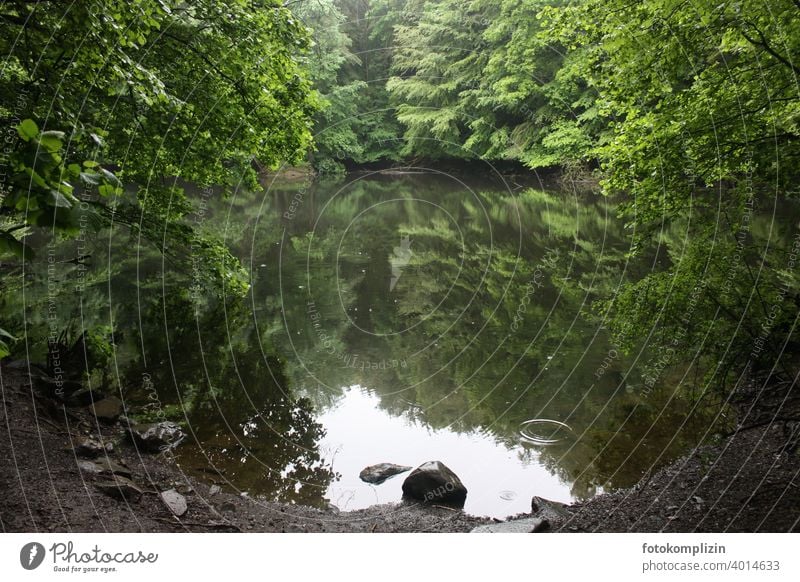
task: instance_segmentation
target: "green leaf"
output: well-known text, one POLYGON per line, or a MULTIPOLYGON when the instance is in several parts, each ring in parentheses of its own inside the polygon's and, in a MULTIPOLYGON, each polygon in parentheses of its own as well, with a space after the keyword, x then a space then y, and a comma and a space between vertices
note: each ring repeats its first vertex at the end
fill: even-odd
POLYGON ((101 175, 93 172, 81 172, 80 175, 81 180, 88 185, 97 186, 101 184, 101 175))
MULTIPOLYGON (((46 135, 43 133, 39 138, 39 144, 50 153, 54 153, 59 151, 62 147, 62 141, 57 137, 50 135, 46 135)), ((45 132, 48 133, 63 133, 61 132, 45 132)))
POLYGON ((54 138, 60 141, 64 140, 66 135, 65 132, 61 131, 52 130, 48 130, 41 133, 40 138, 54 138))
POLYGON ((73 202, 69 200, 66 196, 56 190, 50 190, 50 200, 53 206, 61 208, 70 208, 73 206, 73 202))
POLYGON ((121 181, 111 172, 101 167, 100 171, 105 179, 109 182, 118 187, 122 186, 121 181))
POLYGON ((106 197, 114 195, 118 195, 122 193, 122 189, 109 184, 103 184, 98 187, 98 192, 101 196, 106 197))
POLYGON ((17 130, 20 136, 24 141, 28 141, 32 139, 37 137, 39 133, 39 128, 33 120, 29 119, 26 119, 21 122, 17 128, 17 130))
POLYGON ((22 258, 25 254, 29 259, 34 256, 32 249, 8 233, 2 232, 0 235, 0 255, 10 253, 17 257, 22 258))

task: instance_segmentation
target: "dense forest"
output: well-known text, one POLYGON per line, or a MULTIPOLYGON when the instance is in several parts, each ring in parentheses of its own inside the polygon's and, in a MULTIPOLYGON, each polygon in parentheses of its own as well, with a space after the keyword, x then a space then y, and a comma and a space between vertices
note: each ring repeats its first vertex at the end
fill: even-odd
MULTIPOLYGON (((280 456, 275 465, 296 465, 303 481, 324 488, 333 477, 313 447, 321 431, 309 391, 292 407, 278 397, 289 384, 299 390, 320 349, 303 287, 344 280, 365 265, 340 260, 340 254, 374 246, 382 260, 392 256, 395 230, 383 238, 388 224, 416 244, 413 265, 426 277, 406 278, 399 303, 365 277, 313 300, 330 308, 323 318, 337 355, 358 344, 360 351, 413 352, 415 336, 358 343, 350 338, 349 309, 375 310, 371 325, 389 327, 436 308, 432 297, 449 296, 454 303, 420 324, 425 336, 448 336, 440 350, 456 361, 445 382, 415 396, 416 407, 446 403, 424 421, 434 428, 455 425, 467 432, 492 423, 500 440, 515 438, 524 415, 505 414, 510 400, 530 410, 541 395, 484 394, 480 374, 500 376, 508 366, 474 350, 472 327, 452 328, 453 320, 485 321, 491 344, 528 358, 507 375, 519 385, 548 364, 586 407, 580 416, 599 433, 609 434, 646 395, 692 375, 691 391, 677 396, 667 414, 676 424, 702 401, 717 413, 746 382, 793 383, 799 370, 800 239, 794 202, 800 191, 800 0, 195 0, 89 0, 82 2, 12 0, 0 3, 0 114, 3 130, 0 188, 0 359, 40 358, 82 337, 88 351, 79 374, 105 384, 121 360, 138 365, 116 379, 133 386, 141 369, 171 350, 170 338, 198 329, 199 347, 183 348, 183 391, 171 404, 189 410, 222 406, 240 407, 234 378, 272 378, 261 387, 277 431, 300 433, 297 449, 255 453, 280 456), (272 179, 291 167, 313 184, 366 170, 482 168, 485 174, 554 180, 557 190, 525 188, 512 196, 477 194, 472 202, 444 186, 429 195, 460 209, 458 232, 432 209, 436 227, 407 226, 425 212, 384 207, 357 233, 359 248, 340 242, 362 203, 384 188, 387 197, 403 196, 381 182, 330 206, 320 233, 302 230, 317 220, 313 186, 292 184, 269 189, 272 179), (526 317, 547 320, 535 338, 507 336, 520 325, 515 315, 544 260, 550 303, 530 306, 526 317), (54 269, 57 260, 77 267, 69 284, 34 299, 30 274, 54 269), (83 274, 82 261, 111 249, 111 232, 123 231, 130 254, 108 262, 108 272, 83 274), (532 252, 514 254, 511 239, 495 248, 492 229, 479 223, 483 212, 532 244, 532 252), (599 377, 609 353, 636 359, 645 345, 648 357, 633 371, 599 377), (108 278, 128 280, 141 304, 108 305, 108 278), (306 322, 291 358, 281 355, 287 318, 306 322), (596 424, 608 398, 627 383, 620 416, 596 424), (574 375, 570 358, 548 362, 556 350, 589 354, 585 375, 574 375), (374 305, 359 305, 357 285, 395 311, 382 322, 374 305), (267 189, 276 213, 262 216, 256 194, 267 189), (204 220, 232 200, 224 227, 204 220), (300 274, 312 260, 331 258, 304 281, 300 274), (581 400, 580 387, 596 381, 604 391, 581 400), (489 276, 457 279, 456 272, 480 273, 485 262, 489 276), (235 350, 246 355, 244 367, 226 359, 235 350), (600 329, 609 344, 588 349, 600 329), (296 294, 284 295, 283 277, 295 284, 296 294), (438 277, 444 273, 459 281, 449 288, 438 277), (66 298, 83 292, 80 310, 66 298), (266 267, 281 259, 281 276, 266 267)), ((612 478, 620 456, 598 435, 596 444, 565 463, 557 448, 542 456, 586 498, 606 484, 630 486, 646 468, 651 451, 639 451, 635 474, 612 478), (591 461, 602 477, 583 475, 591 461)), ((416 386, 436 373, 444 355, 393 370, 390 383, 367 374, 389 410, 404 408, 394 384, 416 386)), ((343 387, 352 380, 334 356, 312 368, 343 387)), ((663 413, 655 412, 643 423, 642 435, 663 413)), ((293 484, 275 495, 292 497, 293 484)))
MULTIPOLYGON (((203 279, 244 293, 248 282, 226 249, 182 220, 191 208, 182 183, 230 190, 256 184, 257 170, 307 162, 324 174, 367 163, 418 160, 514 160, 531 169, 559 168, 569 180, 596 180, 603 195, 620 199, 634 254, 657 248, 664 236, 685 236, 678 255, 662 257, 670 267, 637 280, 621 282, 613 297, 599 295, 594 312, 613 328, 621 348, 629 345, 638 330, 650 329, 675 358, 710 357, 716 382, 723 382, 740 364, 771 368, 777 354, 796 353, 797 277, 792 249, 770 245, 769 234, 752 230, 752 213, 797 192, 798 142, 798 52, 800 48, 800 6, 792 0, 712 3, 659 0, 641 2, 512 0, 502 2, 315 0, 306 2, 236 1, 179 2, 141 0, 125 3, 90 1, 61 10, 57 2, 4 2, 2 12, 4 58, 0 87, 5 132, 1 237, 3 252, 30 258, 35 252, 25 241, 32 227, 45 227, 73 237, 87 225, 127 224, 145 237, 173 240, 165 252, 179 253, 189 247, 203 255, 203 279)), ((16 330, 4 329, 1 350, 7 352, 16 330)))

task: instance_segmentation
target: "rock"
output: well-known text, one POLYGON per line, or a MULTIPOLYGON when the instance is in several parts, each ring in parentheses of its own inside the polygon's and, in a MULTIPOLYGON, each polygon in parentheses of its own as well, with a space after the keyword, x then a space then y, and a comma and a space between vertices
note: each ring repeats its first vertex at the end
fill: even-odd
POLYGON ((545 520, 551 525, 555 523, 568 520, 571 516, 565 504, 534 496, 531 502, 531 506, 533 517, 539 518, 545 520))
POLYGON ((525 518, 521 519, 484 525, 472 529, 470 533, 532 533, 547 530, 549 527, 547 520, 540 518, 525 518))
POLYGON ((116 475, 127 478, 131 478, 131 471, 125 467, 109 459, 105 458, 104 459, 93 461, 87 460, 78 462, 78 466, 81 471, 93 475, 116 475))
POLYGON ((70 396, 66 403, 70 407, 78 407, 89 406, 94 402, 98 402, 106 398, 105 394, 96 390, 84 388, 77 391, 70 396))
POLYGON ((130 480, 124 477, 117 476, 113 476, 108 480, 99 481, 95 483, 95 487, 103 493, 111 497, 119 500, 138 501, 142 494, 142 490, 130 480))
POLYGON ((108 458, 103 458, 94 462, 100 469, 101 473, 108 474, 113 474, 128 478, 131 478, 131 471, 126 467, 108 458))
POLYGON ((100 421, 110 424, 117 420, 117 419, 123 411, 123 404, 121 400, 114 396, 109 396, 99 401, 95 402, 90 408, 95 417, 100 421))
POLYGON ((221 489, 218 485, 211 485, 211 486, 209 490, 209 496, 213 496, 219 493, 220 493, 221 489))
POLYGON ((146 451, 155 453, 167 451, 177 446, 186 436, 180 426, 175 423, 168 421, 154 423, 140 424, 129 427, 128 431, 134 443, 140 448, 146 451))
POLYGON ((79 457, 86 458, 94 458, 105 452, 105 449, 102 443, 98 440, 92 437, 86 437, 78 439, 74 447, 75 454, 79 457))
POLYGON ((382 483, 391 477, 404 472, 409 471, 413 468, 390 463, 382 463, 370 466, 362 470, 359 475, 360 480, 377 485, 382 483))
POLYGON ((175 490, 179 493, 183 495, 190 495, 194 493, 193 487, 185 483, 176 483, 175 490))
POLYGON ((98 475, 102 472, 102 468, 94 462, 89 460, 82 460, 78 462, 78 467, 81 472, 90 474, 91 475, 98 475))
POLYGON ((467 494, 467 490, 455 473, 440 461, 431 461, 425 463, 414 470, 405 480, 402 485, 402 489, 404 497, 428 502, 448 504, 463 507, 467 494))
POLYGON ((177 517, 183 516, 188 511, 188 506, 185 497, 173 489, 172 489, 159 493, 162 500, 172 513, 177 517))

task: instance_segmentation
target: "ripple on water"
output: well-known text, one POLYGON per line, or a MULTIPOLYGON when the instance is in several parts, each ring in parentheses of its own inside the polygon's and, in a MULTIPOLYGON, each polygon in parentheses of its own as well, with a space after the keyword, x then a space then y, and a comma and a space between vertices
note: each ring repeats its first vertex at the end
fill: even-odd
POLYGON ((545 446, 555 444, 562 441, 567 437, 566 433, 573 431, 570 426, 562 422, 550 419, 532 419, 521 423, 519 433, 523 443, 541 446, 545 446))

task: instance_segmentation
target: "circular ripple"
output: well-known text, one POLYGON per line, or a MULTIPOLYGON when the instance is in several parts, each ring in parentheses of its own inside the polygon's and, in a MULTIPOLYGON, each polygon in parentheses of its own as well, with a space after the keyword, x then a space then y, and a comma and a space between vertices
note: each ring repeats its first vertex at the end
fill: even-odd
POLYGON ((570 426, 562 422, 549 419, 532 419, 521 423, 519 433, 523 443, 541 446, 545 446, 555 444, 564 440, 567 432, 573 432, 570 426))

